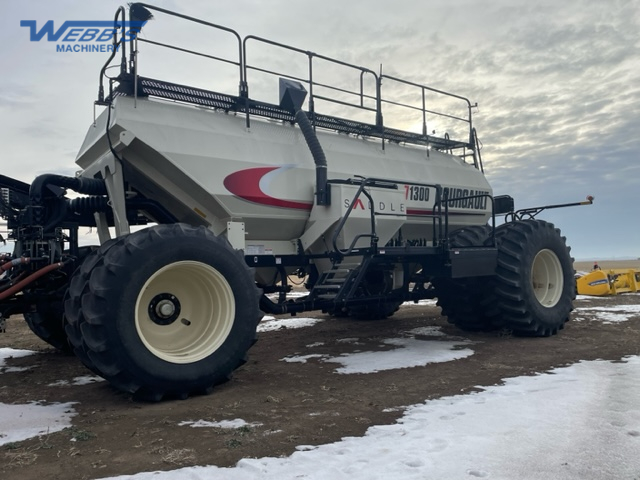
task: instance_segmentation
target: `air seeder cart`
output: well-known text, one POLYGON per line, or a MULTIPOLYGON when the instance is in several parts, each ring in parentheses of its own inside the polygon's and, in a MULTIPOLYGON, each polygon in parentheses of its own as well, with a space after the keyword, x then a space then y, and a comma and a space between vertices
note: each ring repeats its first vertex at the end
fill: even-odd
POLYGON ((22 313, 33 331, 52 346, 73 352, 91 370, 109 380, 117 388, 151 400, 206 392, 227 378, 245 359, 263 314, 293 314, 313 310, 371 320, 390 317, 403 302, 435 298, 450 322, 467 331, 509 328, 517 334, 543 336, 555 334, 568 320, 575 294, 572 261, 564 238, 552 224, 533 218, 541 209, 514 212, 511 196, 495 197, 484 175, 479 142, 472 120, 473 105, 465 98, 362 67, 255 36, 241 37, 231 29, 149 5, 132 4, 128 12, 120 7, 115 17, 114 51, 101 73, 97 105, 105 109, 90 127, 76 160, 81 170, 75 178, 52 174, 38 176, 31 185, 0 175, 2 217, 6 219, 16 249, 0 258, 0 319, 22 313), (232 94, 147 77, 141 68, 145 46, 181 52, 234 70, 239 88, 232 94), (162 43, 127 29, 124 19, 148 21, 152 10, 159 22, 171 19, 206 27, 227 35, 233 47, 227 58, 162 43), (303 75, 257 65, 251 52, 265 47, 304 63, 303 75), (80 246, 77 235, 81 226, 97 229, 100 246, 80 246), (290 278, 303 280, 308 294, 290 299, 290 278), (263 101, 252 94, 261 89, 279 93, 278 101, 263 101), (418 129, 394 125, 392 112, 402 112, 399 117, 418 129), (510 221, 496 227, 495 215, 508 214, 510 221), (435 107, 442 100, 451 110, 435 107), (268 80, 253 83, 254 76, 268 80))

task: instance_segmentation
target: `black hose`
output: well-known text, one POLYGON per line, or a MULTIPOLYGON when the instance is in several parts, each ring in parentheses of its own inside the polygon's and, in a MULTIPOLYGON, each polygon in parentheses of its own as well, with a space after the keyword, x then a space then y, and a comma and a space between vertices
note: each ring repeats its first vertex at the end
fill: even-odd
POLYGON ((326 157, 314 130, 306 114, 303 110, 297 110, 295 114, 295 118, 303 135, 314 160, 316 167, 316 198, 317 205, 329 205, 330 203, 327 187, 327 164, 326 157))
POLYGON ((109 205, 109 199, 105 196, 91 196, 87 197, 80 197, 69 200, 68 203, 69 209, 74 213, 78 214, 100 212, 108 211, 109 205))
POLYGON ((29 192, 30 199, 34 205, 41 205, 43 199, 45 186, 51 185, 71 189, 79 193, 90 195, 106 195, 107 193, 105 182, 101 179, 82 177, 71 177, 52 174, 45 174, 37 177, 31 185, 29 192))
MULTIPOLYGON (((156 222, 166 224, 175 223, 179 220, 157 201, 144 198, 132 198, 126 200, 127 210, 145 210, 156 222)), ((75 214, 92 214, 95 212, 107 212, 110 208, 108 196, 90 196, 88 197, 80 197, 68 200, 68 207, 71 212, 75 214)))
MULTIPOLYGON (((45 174, 37 177, 31 185, 29 192, 30 201, 33 207, 44 207, 44 202, 45 190, 47 186, 54 186, 71 189, 79 193, 90 195, 103 195, 107 194, 106 186, 104 180, 100 179, 81 177, 71 177, 52 174, 45 174)), ((43 208, 33 208, 33 225, 42 225, 44 214, 43 208)), ((58 219, 49 219, 47 226, 51 226, 53 222, 57 223, 58 219)), ((64 212, 59 212, 59 216, 64 216, 64 212)))

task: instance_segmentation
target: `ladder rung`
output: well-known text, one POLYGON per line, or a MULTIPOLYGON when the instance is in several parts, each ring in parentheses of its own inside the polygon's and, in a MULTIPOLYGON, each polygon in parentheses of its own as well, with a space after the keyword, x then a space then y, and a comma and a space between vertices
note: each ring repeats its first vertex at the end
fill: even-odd
POLYGON ((348 273, 352 271, 351 269, 333 269, 326 273, 348 273))
POLYGON ((327 293, 329 294, 323 294, 317 295, 317 298, 322 299, 332 299, 336 298, 337 295, 335 294, 331 294, 327 293))

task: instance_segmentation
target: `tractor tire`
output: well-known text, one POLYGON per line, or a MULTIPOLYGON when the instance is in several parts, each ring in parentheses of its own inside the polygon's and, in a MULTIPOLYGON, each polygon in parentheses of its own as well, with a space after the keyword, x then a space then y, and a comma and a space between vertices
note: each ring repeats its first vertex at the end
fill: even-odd
POLYGON ((253 273, 246 264, 241 253, 234 251, 225 238, 216 236, 206 228, 180 224, 160 225, 136 232, 100 248, 90 264, 83 265, 66 305, 72 330, 79 330, 80 338, 69 336, 74 346, 89 358, 89 366, 120 390, 134 394, 137 399, 158 401, 166 397, 185 398, 192 394, 209 393, 214 386, 229 379, 233 371, 245 362, 247 352, 256 340, 256 329, 262 314, 259 309, 260 290, 255 285, 253 273), (79 283, 82 291, 77 302, 79 283))
POLYGON ((34 311, 24 313, 24 318, 27 324, 34 334, 50 345, 64 353, 71 354, 72 349, 68 341, 64 326, 64 311, 62 303, 59 300, 51 303, 39 303, 35 305, 34 311))
POLYGON ((528 336, 551 336, 561 330, 569 319, 576 293, 574 277, 573 262, 566 240, 552 224, 541 220, 526 220, 512 222, 501 226, 497 239, 498 245, 498 266, 491 285, 494 307, 493 315, 499 316, 505 327, 512 330, 514 334, 528 336))
POLYGON ((349 316, 357 320, 369 321, 370 320, 380 320, 388 318, 398 311, 400 306, 404 302, 400 301, 391 301, 373 305, 365 305, 350 307, 348 311, 349 312, 349 316))
POLYGON ((91 273, 96 266, 104 263, 104 255, 117 243, 124 241, 125 236, 117 239, 112 239, 106 242, 99 248, 90 252, 73 274, 63 301, 64 309, 64 321, 65 331, 68 341, 73 353, 78 357, 85 366, 98 375, 102 375, 90 359, 87 347, 83 340, 81 325, 85 320, 83 315, 81 302, 84 294, 88 289, 88 284, 91 273))
MULTIPOLYGON (((488 277, 470 277, 468 278, 437 278, 432 281, 436 290, 437 302, 448 322, 465 331, 477 332, 494 330, 501 327, 497 318, 485 315, 485 309, 483 305, 487 295, 487 289, 488 277)), ((487 225, 471 226, 453 232, 449 238, 450 247, 468 247, 485 245, 489 240, 491 233, 491 227, 487 225)))
MULTIPOLYGON (((349 317, 361 321, 386 319, 395 313, 403 302, 395 300, 381 301, 377 303, 366 304, 349 307, 347 310, 349 317)), ((378 269, 374 269, 366 272, 363 282, 356 295, 366 297, 384 295, 390 294, 393 288, 393 275, 390 270, 378 269)))
MULTIPOLYGON (((66 321, 64 313, 64 300, 55 300, 48 302, 39 302, 33 305, 33 311, 24 313, 24 318, 27 324, 35 335, 55 348, 66 354, 73 354, 73 349, 69 342, 65 327, 66 321)), ((94 250, 98 248, 94 246, 80 247, 80 259, 81 261, 94 250)), ((64 285, 58 292, 62 298, 67 289, 64 285)))

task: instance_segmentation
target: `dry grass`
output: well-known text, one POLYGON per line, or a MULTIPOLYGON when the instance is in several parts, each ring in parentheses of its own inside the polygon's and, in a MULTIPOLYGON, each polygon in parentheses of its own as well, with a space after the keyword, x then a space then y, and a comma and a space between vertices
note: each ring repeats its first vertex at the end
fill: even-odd
POLYGON ((162 460, 165 463, 176 465, 182 465, 196 461, 195 449, 185 448, 182 449, 171 449, 163 455, 162 460))
POLYGON ((196 458, 195 450, 190 448, 183 448, 177 449, 170 446, 171 445, 160 444, 164 439, 157 439, 149 443, 153 446, 147 451, 151 454, 159 455, 162 462, 174 465, 183 465, 195 462, 196 458))
POLYGON ((7 460, 7 466, 12 467, 22 467, 30 465, 36 462, 38 455, 34 451, 21 449, 17 451, 10 451, 5 453, 4 456, 7 460))
MULTIPOLYGON (((615 269, 640 269, 640 258, 635 260, 598 260, 597 262, 602 270, 615 269)), ((593 261, 578 261, 574 263, 574 269, 577 271, 581 271, 585 272, 591 271, 594 263, 593 261)))
POLYGON ((49 442, 49 434, 38 437, 39 443, 28 447, 20 447, 14 443, 9 443, 4 446, 5 451, 4 456, 7 460, 6 465, 8 467, 23 467, 35 463, 38 458, 37 452, 40 450, 50 449, 54 447, 49 442))

